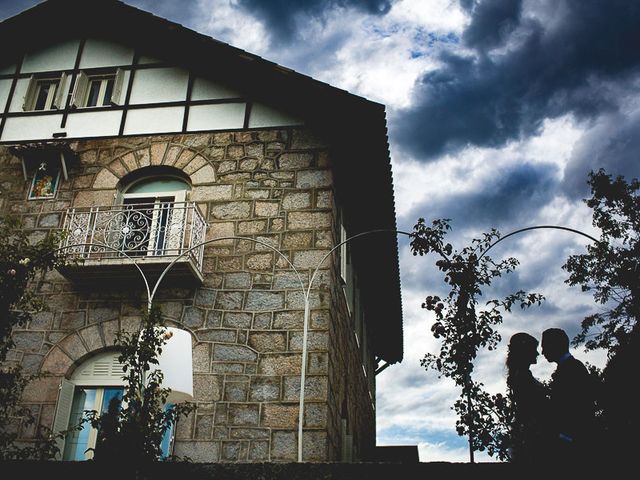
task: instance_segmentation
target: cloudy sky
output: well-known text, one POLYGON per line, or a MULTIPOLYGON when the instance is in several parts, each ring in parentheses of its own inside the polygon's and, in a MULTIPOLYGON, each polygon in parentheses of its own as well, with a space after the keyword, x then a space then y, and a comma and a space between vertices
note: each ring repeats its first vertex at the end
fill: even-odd
MULTIPOLYGON (((589 213, 582 201, 589 193, 586 183, 588 170, 602 167, 615 174, 639 177, 640 134, 640 1, 625 0, 125 0, 129 3, 328 83, 387 106, 399 230, 410 230, 418 218, 452 218, 454 245, 461 247, 474 236, 494 226, 504 234, 523 227, 546 224, 567 226, 593 234, 589 213)), ((378 444, 419 444, 421 461, 468 461, 466 441, 455 434, 455 417, 450 408, 458 394, 452 383, 420 368, 419 361, 426 352, 437 353, 438 345, 428 331, 434 317, 419 306, 427 294, 442 293, 441 280, 430 259, 411 256, 405 239, 400 239, 405 331, 405 360, 378 375, 378 444)), ((503 337, 500 350, 480 355, 475 366, 479 377, 491 392, 504 391, 504 345, 513 332, 523 330, 537 336, 548 326, 560 326, 575 335, 582 317, 598 308, 588 296, 563 284, 566 276, 560 267, 569 254, 584 251, 584 239, 566 232, 544 231, 513 237, 492 251, 495 258, 514 254, 522 263, 518 271, 486 293, 488 297, 521 288, 546 294, 544 307, 507 317, 500 331, 503 337)), ((0 0, 0 20, 40 2, 34 0, 0 0)), ((602 367, 605 356, 598 352, 588 355, 578 348, 576 356, 602 367)), ((534 373, 547 380, 554 367, 541 357, 534 373)))

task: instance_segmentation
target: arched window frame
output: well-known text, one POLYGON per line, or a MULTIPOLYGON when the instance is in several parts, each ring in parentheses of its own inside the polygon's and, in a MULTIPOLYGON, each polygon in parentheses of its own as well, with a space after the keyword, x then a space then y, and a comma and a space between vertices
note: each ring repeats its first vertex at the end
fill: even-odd
MULTIPOLYGON (((89 391, 93 395, 90 399, 92 408, 84 408, 86 403, 82 405, 82 412, 90 410, 106 411, 109 401, 120 392, 120 399, 126 385, 123 366, 118 360, 120 352, 115 349, 95 355, 84 362, 73 372, 69 380, 63 379, 60 386, 53 427, 54 432, 64 431, 75 426, 84 414, 77 411, 79 407, 80 396, 89 391), (75 416, 71 417, 74 413, 74 402, 76 409, 75 416)), ((57 444, 61 460, 90 460, 93 456, 93 451, 88 449, 95 448, 97 437, 97 430, 84 422, 81 430, 69 432, 63 439, 58 439, 57 444), (73 441, 77 444, 75 448, 71 446, 73 441), (79 437, 83 440, 78 442, 79 437)), ((174 443, 175 425, 166 431, 162 444, 163 456, 169 456, 174 443)), ((167 404, 165 408, 170 408, 172 404, 167 404)))
POLYGON ((154 173, 150 172, 148 175, 143 175, 135 179, 120 186, 116 198, 116 204, 124 204, 126 199, 144 198, 154 196, 174 196, 174 202, 184 202, 188 200, 188 194, 191 190, 191 186, 187 179, 175 174, 154 173), (134 190, 142 184, 146 184, 162 180, 174 180, 183 183, 185 187, 184 189, 151 191, 140 193, 131 193, 131 190, 134 190))
POLYGON ((125 222, 146 220, 147 226, 140 229, 147 239, 138 250, 134 249, 129 254, 151 256, 172 255, 179 254, 186 234, 188 212, 187 195, 191 188, 189 182, 181 176, 174 174, 157 172, 157 169, 151 170, 144 169, 148 174, 139 174, 138 178, 123 185, 116 198, 117 203, 123 205, 128 213, 125 217, 125 222), (166 190, 160 188, 143 192, 132 191, 143 185, 150 185, 163 180, 173 180, 182 184, 184 188, 173 190, 166 190))

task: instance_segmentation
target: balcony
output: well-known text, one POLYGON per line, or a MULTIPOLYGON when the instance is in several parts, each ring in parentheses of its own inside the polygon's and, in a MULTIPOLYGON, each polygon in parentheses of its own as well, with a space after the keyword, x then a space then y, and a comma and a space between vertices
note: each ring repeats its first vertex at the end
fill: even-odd
POLYGON ((134 264, 139 266, 152 283, 174 259, 175 263, 167 273, 166 278, 190 283, 201 284, 203 279, 202 270, 206 225, 203 215, 193 202, 156 201, 152 203, 132 203, 122 205, 67 209, 63 228, 65 236, 61 244, 68 259, 67 265, 58 269, 63 275, 73 281, 81 283, 111 283, 115 280, 128 281, 133 284, 143 285, 140 273, 134 264))

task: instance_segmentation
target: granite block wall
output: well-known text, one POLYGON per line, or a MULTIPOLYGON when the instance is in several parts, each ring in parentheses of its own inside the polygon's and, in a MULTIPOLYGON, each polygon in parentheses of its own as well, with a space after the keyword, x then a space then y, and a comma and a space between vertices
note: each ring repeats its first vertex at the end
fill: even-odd
MULTIPOLYGON (((257 241, 230 239, 210 242, 205 249, 203 268, 204 282, 197 289, 170 282, 163 285, 155 299, 168 325, 182 327, 192 334, 195 412, 177 424, 174 454, 190 456, 195 462, 283 462, 296 460, 304 298, 297 274, 286 260, 267 246, 279 249, 300 273, 305 287, 311 272, 337 241, 336 211, 329 146, 304 128, 74 141, 68 144, 78 154, 78 162, 70 165, 68 181, 62 181, 54 199, 26 201, 30 181, 24 181, 20 160, 8 146, 0 146, 0 213, 19 216, 34 241, 61 227, 66 209, 113 204, 123 176, 148 166, 165 165, 188 174, 192 187, 188 200, 196 202, 208 224, 207 241, 236 235, 257 241)), ((70 282, 56 270, 38 278, 33 287, 49 307, 13 334, 16 345, 8 360, 22 365, 26 372, 46 374, 29 385, 23 396, 43 425, 52 426, 59 381, 92 355, 112 347, 116 331, 138 329, 147 296, 141 287, 122 289, 116 281, 111 287, 97 289, 70 282)), ((345 301, 335 256, 331 256, 322 266, 311 290, 311 314, 303 442, 305 461, 340 461, 342 448, 341 421, 345 419, 354 438, 356 457, 375 445, 375 413, 345 301)), ((25 427, 22 435, 26 440, 34 433, 25 427)))

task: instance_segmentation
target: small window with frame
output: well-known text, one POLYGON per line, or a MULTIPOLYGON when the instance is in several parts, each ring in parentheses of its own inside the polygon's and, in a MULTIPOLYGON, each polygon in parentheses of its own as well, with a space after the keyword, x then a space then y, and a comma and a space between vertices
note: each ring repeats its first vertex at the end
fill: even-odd
POLYGON ((55 197, 58 187, 60 179, 61 167, 57 162, 50 162, 42 161, 35 170, 29 191, 28 200, 32 200, 51 199, 55 197))
POLYGON ((104 107, 112 105, 119 105, 122 91, 123 79, 123 70, 118 68, 115 72, 92 75, 88 75, 84 72, 80 72, 76 78, 71 100, 71 106, 78 108, 104 107))
POLYGON ((42 80, 37 83, 37 85, 33 110, 49 110, 53 108, 55 95, 58 85, 58 80, 42 80))
POLYGON ((32 76, 29 81, 23 104, 23 111, 42 111, 63 108, 64 98, 64 93, 66 74, 62 73, 59 77, 51 77, 43 78, 32 76))
POLYGON ((111 76, 97 77, 90 77, 87 91, 87 95, 85 103, 86 107, 106 106, 110 105, 115 79, 115 75, 109 75, 111 76))

